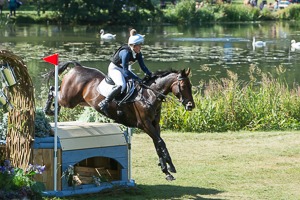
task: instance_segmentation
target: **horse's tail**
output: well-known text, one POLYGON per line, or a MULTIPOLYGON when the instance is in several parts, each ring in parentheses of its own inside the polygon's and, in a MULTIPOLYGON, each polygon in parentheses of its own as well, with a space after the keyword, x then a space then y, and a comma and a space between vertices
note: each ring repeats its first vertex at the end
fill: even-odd
MULTIPOLYGON (((82 66, 79 62, 75 61, 65 61, 67 62, 63 62, 59 63, 57 67, 58 67, 58 75, 60 75, 62 73, 68 68, 69 64, 73 64, 74 66, 78 66, 82 67, 82 66)), ((46 74, 44 76, 49 83, 49 80, 55 76, 55 69, 54 69, 50 71, 46 74)))

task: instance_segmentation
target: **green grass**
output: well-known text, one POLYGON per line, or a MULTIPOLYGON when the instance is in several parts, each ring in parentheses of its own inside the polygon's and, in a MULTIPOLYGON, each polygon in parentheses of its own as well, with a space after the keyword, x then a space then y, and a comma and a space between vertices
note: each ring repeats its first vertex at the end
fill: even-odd
POLYGON ((299 199, 300 195, 299 184, 300 186, 300 132, 252 132, 206 133, 201 134, 189 133, 161 133, 166 143, 174 163, 177 168, 176 180, 172 182, 167 182, 164 175, 157 165, 158 162, 151 138, 145 134, 134 134, 132 144, 132 166, 132 175, 138 187, 125 190, 119 189, 98 194, 93 194, 64 198, 75 200, 83 199, 87 200, 104 199, 219 199, 242 200, 249 199, 253 200, 274 199, 285 199, 294 200, 299 199))

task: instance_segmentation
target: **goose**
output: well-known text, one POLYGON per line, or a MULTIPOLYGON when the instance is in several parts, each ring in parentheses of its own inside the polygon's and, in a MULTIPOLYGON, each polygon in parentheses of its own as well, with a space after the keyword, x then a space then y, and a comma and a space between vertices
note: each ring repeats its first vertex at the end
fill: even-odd
POLYGON ((110 40, 115 39, 116 35, 117 34, 105 33, 104 35, 104 31, 102 28, 100 31, 101 39, 108 40, 110 40))
POLYGON ((300 49, 300 42, 296 42, 295 40, 291 40, 291 44, 292 48, 299 49, 300 49))
POLYGON ((256 47, 262 47, 266 45, 266 42, 260 41, 256 41, 254 36, 253 39, 252 45, 256 47))

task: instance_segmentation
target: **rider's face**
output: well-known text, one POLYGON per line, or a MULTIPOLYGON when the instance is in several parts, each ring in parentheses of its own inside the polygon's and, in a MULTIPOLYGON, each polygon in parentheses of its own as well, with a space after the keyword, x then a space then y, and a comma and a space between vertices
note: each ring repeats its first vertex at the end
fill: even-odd
POLYGON ((140 43, 139 45, 134 45, 133 49, 135 52, 136 53, 140 53, 141 47, 140 43))

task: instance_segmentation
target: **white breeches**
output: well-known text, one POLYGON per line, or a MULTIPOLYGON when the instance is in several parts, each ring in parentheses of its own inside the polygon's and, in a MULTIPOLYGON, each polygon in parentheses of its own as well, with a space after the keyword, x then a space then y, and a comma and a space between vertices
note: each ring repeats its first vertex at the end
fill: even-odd
POLYGON ((126 88, 126 82, 125 78, 123 74, 123 69, 117 66, 113 63, 111 62, 108 68, 108 74, 111 79, 112 77, 112 79, 116 85, 118 85, 122 86, 121 92, 123 92, 126 88))

